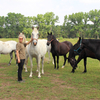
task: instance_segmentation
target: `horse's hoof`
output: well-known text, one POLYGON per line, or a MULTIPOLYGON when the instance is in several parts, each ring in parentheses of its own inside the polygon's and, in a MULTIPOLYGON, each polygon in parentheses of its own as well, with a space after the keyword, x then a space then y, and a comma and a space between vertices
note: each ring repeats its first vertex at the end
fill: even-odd
POLYGON ((9 67, 11 64, 8 64, 9 67))
POLYGON ((38 72, 38 70, 35 71, 38 72))
POLYGON ((32 78, 32 76, 29 76, 29 78, 32 78))
POLYGON ((86 73, 86 71, 82 72, 85 73, 86 73))
POLYGON ((63 69, 65 66, 62 66, 63 69))
POLYGON ((41 74, 44 75, 44 73, 41 74))
POLYGON ((28 71, 25 71, 26 74, 28 71))
POLYGON ((38 76, 39 80, 41 77, 42 76, 38 76))
POLYGON ((74 73, 74 71, 71 71, 71 73, 74 73))

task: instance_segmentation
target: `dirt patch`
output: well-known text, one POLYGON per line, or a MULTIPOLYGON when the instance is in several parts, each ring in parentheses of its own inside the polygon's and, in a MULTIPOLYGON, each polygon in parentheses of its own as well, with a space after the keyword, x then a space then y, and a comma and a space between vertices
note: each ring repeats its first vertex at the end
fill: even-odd
POLYGON ((57 78, 52 78, 52 82, 50 82, 59 86, 59 88, 74 89, 75 89, 75 87, 69 86, 66 81, 61 80, 59 77, 59 75, 55 75, 53 76, 57 78))
POLYGON ((8 66, 7 63, 3 63, 1 64, 0 62, 0 68, 5 68, 5 66, 8 66))
POLYGON ((65 81, 59 78, 61 76, 54 74, 51 75, 50 73, 46 73, 46 76, 50 78, 52 84, 56 84, 54 88, 53 86, 53 90, 55 90, 55 88, 59 87, 61 89, 76 89, 76 88, 70 85, 65 81))

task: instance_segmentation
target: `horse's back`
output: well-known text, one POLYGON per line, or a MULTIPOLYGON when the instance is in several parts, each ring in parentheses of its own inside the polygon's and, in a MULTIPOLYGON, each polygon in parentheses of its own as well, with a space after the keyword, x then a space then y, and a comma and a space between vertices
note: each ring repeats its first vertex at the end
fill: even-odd
POLYGON ((15 41, 6 41, 5 43, 9 44, 9 46, 13 49, 11 50, 16 50, 16 46, 17 42, 15 41))
POLYGON ((11 52, 12 50, 11 46, 9 45, 10 44, 2 41, 0 41, 0 53, 3 54, 7 54, 11 52))
POLYGON ((63 43, 67 44, 69 47, 71 49, 73 45, 72 43, 68 41, 64 41, 63 43))

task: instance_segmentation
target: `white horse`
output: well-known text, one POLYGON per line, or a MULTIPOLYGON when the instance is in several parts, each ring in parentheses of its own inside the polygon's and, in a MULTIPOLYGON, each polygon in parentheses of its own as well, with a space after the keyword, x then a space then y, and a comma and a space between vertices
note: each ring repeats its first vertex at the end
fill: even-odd
MULTIPOLYGON (((41 76, 40 69, 40 62, 42 58, 42 74, 44 74, 44 61, 45 55, 47 51, 47 46, 46 42, 41 39, 37 39, 39 38, 39 34, 38 29, 40 28, 36 28, 32 27, 33 31, 32 30, 32 35, 31 36, 33 37, 33 41, 28 45, 27 45, 26 49, 27 53, 26 56, 28 57, 29 56, 31 64, 30 68, 31 66, 30 72, 30 76, 28 77, 32 77, 32 73, 33 61, 33 57, 35 57, 37 62, 37 66, 38 78, 42 77, 41 76)), ((26 63, 25 65, 24 69, 26 67, 26 63)))
MULTIPOLYGON (((29 55, 28 52, 28 48, 29 48, 27 44, 26 48, 26 52, 25 65, 24 66, 25 72, 29 72, 27 70, 27 64, 29 55)), ((48 45, 45 46, 47 46, 47 50, 49 58, 48 64, 49 63, 51 59, 50 55, 51 47, 51 43, 48 47, 48 45)), ((38 39, 40 42, 40 40, 44 42, 46 43, 44 44, 47 44, 47 40, 45 39, 38 39)), ((54 63, 54 61, 51 62, 54 63)), ((27 41, 26 40, 26 42, 27 42, 27 41)))
POLYGON ((0 54, 10 54, 10 60, 8 65, 12 64, 11 63, 12 58, 13 60, 13 51, 15 54, 15 58, 16 56, 16 46, 17 42, 15 41, 5 41, 7 42, 0 41, 0 54))

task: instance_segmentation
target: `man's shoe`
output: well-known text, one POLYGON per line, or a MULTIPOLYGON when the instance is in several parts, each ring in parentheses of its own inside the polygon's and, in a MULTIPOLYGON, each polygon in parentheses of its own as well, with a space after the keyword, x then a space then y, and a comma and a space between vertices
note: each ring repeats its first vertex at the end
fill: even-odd
POLYGON ((19 83, 26 82, 24 80, 20 80, 22 81, 18 81, 19 83))

